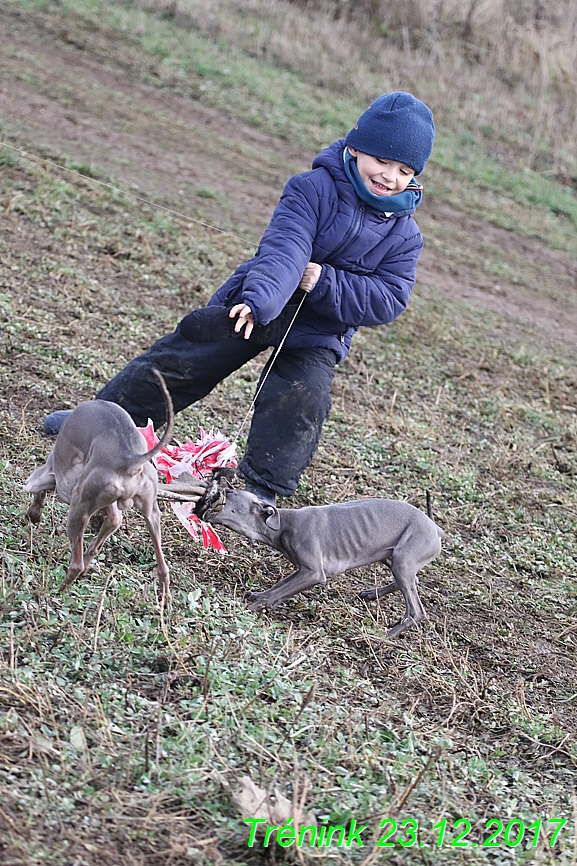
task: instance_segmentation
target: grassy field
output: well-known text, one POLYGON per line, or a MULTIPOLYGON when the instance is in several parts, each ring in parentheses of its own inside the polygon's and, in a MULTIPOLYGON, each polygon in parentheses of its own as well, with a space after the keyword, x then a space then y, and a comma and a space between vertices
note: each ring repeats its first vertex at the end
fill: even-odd
MULTIPOLYGON (((429 618, 396 641, 386 640, 386 628, 401 616, 401 599, 390 595, 377 606, 359 602, 356 591, 383 578, 376 566, 343 576, 269 614, 250 614, 242 601, 246 588, 266 588, 289 569, 277 554, 222 531, 229 552, 223 557, 194 544, 163 505, 163 531, 173 584, 172 605, 162 612, 157 595, 153 551, 141 517, 132 511, 85 578, 64 595, 56 591, 69 563, 65 505, 50 499, 39 527, 28 526, 23 481, 51 449, 40 433, 44 412, 88 399, 119 367, 193 306, 200 305, 249 252, 255 228, 250 215, 221 202, 231 235, 201 225, 218 193, 205 188, 191 222, 154 205, 185 209, 177 196, 135 192, 96 164, 81 164, 73 146, 54 155, 41 141, 15 135, 16 121, 0 115, 7 144, 81 170, 83 177, 0 145, 0 342, 2 431, 0 625, 0 864, 65 866, 295 863, 488 864, 576 864, 577 760, 577 385, 574 344, 522 326, 515 316, 440 293, 421 279, 407 312, 393 326, 361 331, 335 379, 332 410, 315 460, 303 478, 293 504, 318 504, 375 495, 404 499, 424 508, 426 489, 432 490, 436 519, 447 534, 443 554, 421 574, 420 593, 429 618), (300 846, 248 841, 246 778, 265 791, 280 826, 289 818, 344 827, 351 845, 300 846), (379 846, 391 818, 397 823, 393 847, 379 846), (499 823, 496 847, 484 845, 499 823), (360 846, 350 833, 364 825, 360 846), (515 841, 521 819, 526 829, 518 846, 515 841)), ((147 86, 189 95, 228 118, 250 121, 273 141, 314 149, 341 132, 363 106, 252 50, 237 27, 213 35, 145 4, 11 2, 21 26, 42 22, 39 39, 84 39, 82 50, 147 86)), ((530 292, 537 302, 573 310, 577 206, 574 192, 533 172, 491 171, 490 152, 456 128, 443 131, 426 179, 428 196, 462 210, 462 226, 445 229, 429 213, 420 221, 437 262, 530 292), (489 230, 505 228, 540 251, 537 257, 501 248, 489 230), (486 235, 470 234, 466 217, 486 220, 486 235), (547 253, 567 271, 537 267, 547 253), (467 195, 455 194, 454 171, 467 195)), ((262 355, 177 420, 176 438, 196 437, 199 425, 233 436, 246 412, 264 362, 262 355)), ((8 82, 23 50, 8 40, 1 67, 8 82)), ((40 94, 44 85, 31 55, 29 71, 40 94)))

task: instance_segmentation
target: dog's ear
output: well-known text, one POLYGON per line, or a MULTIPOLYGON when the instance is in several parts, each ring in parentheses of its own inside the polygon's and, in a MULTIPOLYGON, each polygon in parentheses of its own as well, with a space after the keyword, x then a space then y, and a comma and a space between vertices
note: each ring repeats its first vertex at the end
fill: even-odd
POLYGON ((262 508, 263 510, 263 514, 266 515, 265 520, 266 525, 274 531, 278 531, 280 528, 280 515, 278 510, 273 504, 263 504, 262 508))

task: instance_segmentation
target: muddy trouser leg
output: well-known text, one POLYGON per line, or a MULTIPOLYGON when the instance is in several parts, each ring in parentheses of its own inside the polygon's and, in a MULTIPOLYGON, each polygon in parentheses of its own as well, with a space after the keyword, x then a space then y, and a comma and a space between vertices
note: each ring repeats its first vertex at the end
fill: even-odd
POLYGON ((137 426, 146 426, 149 417, 157 428, 166 422, 166 411, 163 396, 151 371, 154 367, 162 373, 172 398, 175 414, 204 397, 222 380, 262 351, 264 347, 246 340, 241 336, 230 337, 210 343, 193 343, 184 339, 175 331, 159 340, 147 351, 132 361, 98 392, 95 398, 119 404, 130 414, 137 426))
MULTIPOLYGON (((319 442, 323 423, 331 408, 330 392, 337 356, 332 350, 321 348, 308 348, 295 350, 281 350, 272 367, 256 403, 245 453, 238 468, 249 483, 265 487, 285 496, 295 493, 301 473, 311 462, 319 442)), ((268 368, 268 363, 261 377, 261 382, 268 368)))

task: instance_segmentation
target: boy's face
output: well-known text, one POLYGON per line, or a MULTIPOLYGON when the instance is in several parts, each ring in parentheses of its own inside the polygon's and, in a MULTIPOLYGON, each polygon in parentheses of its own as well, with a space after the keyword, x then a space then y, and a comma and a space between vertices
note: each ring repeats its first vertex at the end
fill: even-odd
POLYGON ((349 146, 349 152, 357 159, 357 166, 360 176, 368 190, 372 193, 379 196, 392 196, 404 191, 415 174, 413 169, 402 163, 393 160, 377 158, 361 152, 349 146))

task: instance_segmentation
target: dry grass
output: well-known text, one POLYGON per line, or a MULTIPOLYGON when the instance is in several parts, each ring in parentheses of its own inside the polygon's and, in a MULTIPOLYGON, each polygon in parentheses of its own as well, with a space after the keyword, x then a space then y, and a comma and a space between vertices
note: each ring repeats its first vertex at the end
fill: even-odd
POLYGON ((409 89, 433 107, 438 127, 458 133, 466 130, 491 150, 498 160, 552 174, 568 184, 577 174, 577 124, 574 107, 577 96, 577 12, 573 0, 528 4, 503 0, 470 0, 466 3, 429 0, 353 3, 339 0, 316 3, 261 0, 214 0, 208 10, 202 0, 136 0, 136 5, 180 20, 191 28, 280 67, 296 71, 308 81, 340 93, 355 95, 362 106, 384 90, 409 89))

